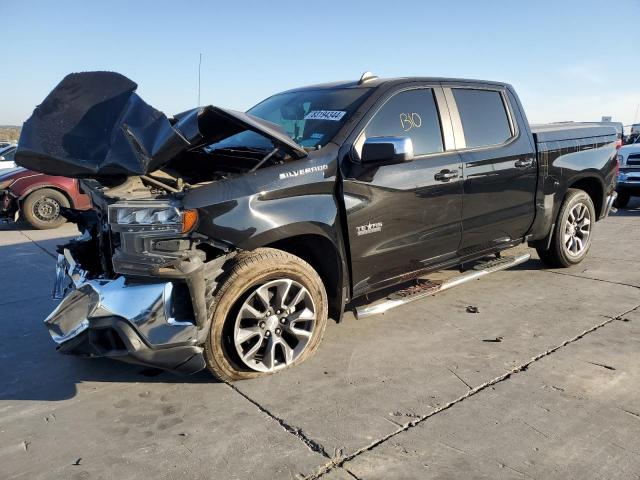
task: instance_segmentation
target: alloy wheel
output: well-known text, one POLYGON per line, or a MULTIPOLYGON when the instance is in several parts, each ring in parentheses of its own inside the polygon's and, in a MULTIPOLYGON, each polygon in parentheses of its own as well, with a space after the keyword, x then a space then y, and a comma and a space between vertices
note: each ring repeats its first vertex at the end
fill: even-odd
POLYGON ((563 241, 566 251, 569 255, 574 257, 579 256, 584 252, 588 245, 591 229, 591 221, 589 209, 584 203, 578 203, 570 210, 565 226, 563 241))
POLYGON ((234 344, 237 352, 244 365, 253 370, 263 372, 272 372, 294 363, 306 349, 311 339, 316 321, 316 309, 311 294, 303 285, 291 279, 284 278, 270 281, 255 288, 239 308, 234 327, 234 344))

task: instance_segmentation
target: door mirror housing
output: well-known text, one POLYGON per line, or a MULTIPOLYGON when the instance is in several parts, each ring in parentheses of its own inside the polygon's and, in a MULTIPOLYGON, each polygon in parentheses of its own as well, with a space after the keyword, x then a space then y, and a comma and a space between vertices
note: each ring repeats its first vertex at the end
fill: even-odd
POLYGON ((7 159, 3 156, 0 156, 0 161, 4 161, 7 159))
POLYGON ((366 139, 363 145, 360 161, 362 163, 396 164, 414 160, 414 154, 412 140, 407 137, 371 137, 366 139))

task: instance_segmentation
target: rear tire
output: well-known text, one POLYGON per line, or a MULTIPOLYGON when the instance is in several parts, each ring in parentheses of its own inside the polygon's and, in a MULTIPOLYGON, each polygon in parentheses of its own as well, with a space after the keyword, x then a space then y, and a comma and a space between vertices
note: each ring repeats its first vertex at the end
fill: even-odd
POLYGON ((67 197, 59 191, 47 188, 42 188, 29 194, 22 203, 21 208, 22 215, 31 226, 37 229, 51 229, 59 227, 65 223, 66 219, 60 215, 60 207, 70 208, 70 203, 67 197))
POLYGON ((578 264, 585 258, 591 245, 593 227, 596 217, 594 206, 592 200, 586 192, 576 189, 569 189, 560 210, 549 249, 545 250, 538 248, 537 252, 541 260, 547 265, 555 268, 568 267, 578 264))
POLYGON ((613 205, 617 208, 626 208, 629 202, 631 197, 628 193, 620 192, 619 192, 617 197, 613 205))
POLYGON ((269 248, 261 248, 237 256, 234 263, 219 283, 220 287, 210 303, 211 327, 205 346, 205 358, 208 369, 221 380, 230 381, 254 378, 271 374, 301 363, 315 353, 323 337, 327 322, 328 306, 326 291, 318 274, 307 262, 286 252, 269 248))

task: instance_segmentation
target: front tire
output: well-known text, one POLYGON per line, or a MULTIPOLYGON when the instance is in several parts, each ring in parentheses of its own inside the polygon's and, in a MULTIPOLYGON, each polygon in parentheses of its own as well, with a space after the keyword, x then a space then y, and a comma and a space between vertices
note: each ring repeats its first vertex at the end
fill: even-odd
POLYGON ((546 265, 554 268, 567 267, 580 263, 586 256, 591 245, 593 225, 596 219, 595 209, 592 200, 586 192, 576 189, 569 189, 560 210, 549 250, 536 249, 540 258, 546 265))
POLYGON ((30 193, 24 200, 21 207, 22 214, 28 223, 36 229, 50 229, 57 228, 65 223, 66 219, 60 214, 61 207, 69 208, 70 203, 67 197, 59 191, 48 188, 43 188, 30 193))
POLYGON ((236 256, 235 262, 227 273, 211 303, 210 314, 212 318, 210 334, 205 344, 205 358, 208 368, 215 376, 224 381, 242 380, 271 374, 301 363, 315 353, 323 337, 327 322, 328 308, 326 291, 318 274, 307 262, 286 252, 269 248, 262 248, 236 256))

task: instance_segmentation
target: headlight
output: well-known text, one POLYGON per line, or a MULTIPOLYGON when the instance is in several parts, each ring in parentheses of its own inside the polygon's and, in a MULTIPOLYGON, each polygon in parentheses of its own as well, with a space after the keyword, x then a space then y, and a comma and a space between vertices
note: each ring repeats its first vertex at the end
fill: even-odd
POLYGON ((156 224, 175 225, 180 223, 181 218, 180 213, 177 208, 173 207, 167 208, 146 208, 125 207, 115 209, 116 213, 116 223, 123 225, 151 225, 156 224))
POLYGON ((625 182, 627 179, 627 174, 623 172, 620 172, 618 175, 618 182, 625 182))
POLYGON ((125 229, 133 230, 156 231, 175 231, 185 233, 192 229, 197 221, 197 212, 194 210, 182 210, 175 206, 168 204, 158 204, 158 202, 146 202, 142 203, 126 202, 128 203, 114 204, 109 206, 108 215, 111 226, 118 226, 125 229))
POLYGON ((618 154, 617 159, 619 163, 619 165, 623 165, 624 163, 624 159, 623 155, 618 154))

